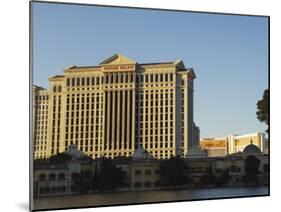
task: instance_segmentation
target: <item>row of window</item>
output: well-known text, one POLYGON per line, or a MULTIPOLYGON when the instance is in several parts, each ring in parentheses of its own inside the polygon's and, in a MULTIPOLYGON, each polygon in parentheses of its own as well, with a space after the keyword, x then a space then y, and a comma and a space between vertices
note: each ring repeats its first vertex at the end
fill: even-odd
POLYGON ((47 95, 36 95, 35 98, 36 101, 39 101, 44 100, 42 101, 47 100, 48 100, 49 96, 47 95))
MULTIPOLYGON (((146 175, 151 175, 153 170, 149 169, 147 169, 145 170, 144 171, 145 176, 146 175)), ((135 170, 135 175, 140 176, 138 175, 142 175, 142 172, 143 170, 135 170)), ((154 174, 157 175, 159 175, 159 169, 155 169, 157 170, 154 170, 154 174)))
POLYGON ((140 83, 147 82, 151 83, 156 82, 162 82, 173 81, 173 73, 167 74, 169 73, 163 73, 161 74, 146 74, 136 75, 136 83, 140 83))
POLYGON ((62 86, 60 85, 54 85, 53 88, 53 92, 61 92, 62 90, 62 86))
MULTIPOLYGON (((130 83, 134 81, 134 75, 136 74, 126 73, 121 73, 123 74, 115 73, 110 73, 112 74, 107 74, 104 76, 87 77, 67 78, 66 81, 66 86, 68 87, 73 86, 71 87, 80 86, 84 86, 99 85, 104 83, 108 84, 109 83, 130 83)), ((151 82, 149 83, 158 82, 164 82, 173 81, 174 77, 173 78, 173 73, 167 74, 169 73, 165 73, 161 74, 137 74, 136 77, 136 83, 151 82)), ((59 87, 55 89, 59 91, 60 87, 59 87)))

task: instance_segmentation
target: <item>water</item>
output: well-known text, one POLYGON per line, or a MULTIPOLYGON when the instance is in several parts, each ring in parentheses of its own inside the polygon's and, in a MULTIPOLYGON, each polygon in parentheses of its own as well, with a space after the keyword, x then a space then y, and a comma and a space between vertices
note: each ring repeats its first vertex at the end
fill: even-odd
POLYGON ((45 209, 50 208, 54 209, 61 208, 65 208, 99 206, 111 205, 130 204, 142 203, 157 202, 170 201, 193 200, 204 199, 221 198, 232 197, 253 196, 268 195, 269 191, 268 187, 238 187, 234 188, 214 188, 202 189, 176 190, 154 191, 139 191, 121 192, 113 193, 91 194, 70 196, 66 196, 48 197, 34 200, 34 209, 45 209))

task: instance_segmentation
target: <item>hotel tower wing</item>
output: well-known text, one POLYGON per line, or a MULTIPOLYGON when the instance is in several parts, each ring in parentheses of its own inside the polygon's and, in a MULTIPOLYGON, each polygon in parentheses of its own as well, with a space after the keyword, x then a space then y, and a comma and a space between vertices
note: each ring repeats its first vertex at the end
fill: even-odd
POLYGON ((64 70, 64 74, 49 78, 50 90, 33 85, 33 123, 34 159, 47 158, 58 153, 64 152, 70 144, 74 144, 87 155, 93 158, 106 157, 113 158, 121 156, 132 156, 139 144, 154 157, 160 159, 178 155, 185 158, 189 148, 199 146, 199 129, 193 122, 193 81, 196 77, 192 68, 186 68, 182 61, 151 63, 139 63, 120 54, 116 54, 97 65, 84 67, 72 66, 64 70))

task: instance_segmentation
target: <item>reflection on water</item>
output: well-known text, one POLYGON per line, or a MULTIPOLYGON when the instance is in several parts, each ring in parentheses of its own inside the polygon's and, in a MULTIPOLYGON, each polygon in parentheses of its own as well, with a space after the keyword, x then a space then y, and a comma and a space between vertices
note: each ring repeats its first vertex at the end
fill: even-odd
POLYGON ((123 204, 145 203, 152 202, 172 201, 181 200, 189 200, 204 199, 217 198, 234 197, 249 196, 264 195, 268 195, 269 191, 269 187, 241 187, 239 188, 215 188, 203 189, 181 190, 155 191, 147 191, 127 192, 109 193, 95 194, 91 194, 71 196, 65 196, 51 197, 38 199, 34 201, 34 209, 55 208, 62 208, 95 206, 123 204))

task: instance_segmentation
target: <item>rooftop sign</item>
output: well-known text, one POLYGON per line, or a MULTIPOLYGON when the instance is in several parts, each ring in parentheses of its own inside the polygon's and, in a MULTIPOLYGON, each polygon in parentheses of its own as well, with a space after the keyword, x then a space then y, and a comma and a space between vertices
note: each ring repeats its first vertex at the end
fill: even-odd
POLYGON ((113 72, 128 71, 134 71, 135 69, 135 64, 119 64, 121 65, 117 64, 119 65, 104 65, 102 68, 103 71, 108 72, 113 72))

